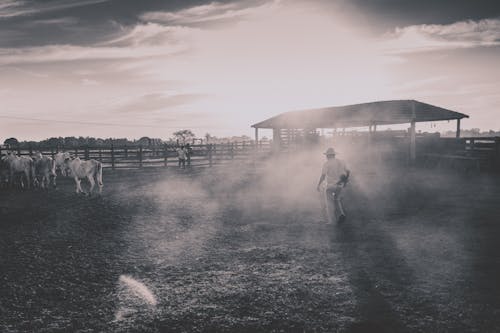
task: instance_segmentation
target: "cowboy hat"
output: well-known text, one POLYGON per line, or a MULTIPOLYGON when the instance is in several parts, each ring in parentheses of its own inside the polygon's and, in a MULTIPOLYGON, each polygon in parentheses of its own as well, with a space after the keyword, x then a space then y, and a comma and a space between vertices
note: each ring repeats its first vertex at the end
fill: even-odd
POLYGON ((325 153, 324 151, 324 155, 336 155, 336 153, 334 149, 330 147, 330 148, 327 149, 325 153))

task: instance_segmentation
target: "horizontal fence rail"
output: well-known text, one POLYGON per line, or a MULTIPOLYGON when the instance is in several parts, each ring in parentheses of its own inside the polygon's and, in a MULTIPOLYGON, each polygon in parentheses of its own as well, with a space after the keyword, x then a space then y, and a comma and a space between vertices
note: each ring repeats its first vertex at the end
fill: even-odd
MULTIPOLYGON (((40 152, 44 155, 53 157, 59 152, 66 152, 70 153, 72 157, 78 157, 85 160, 93 159, 102 162, 103 168, 118 169, 124 169, 158 167, 168 167, 179 166, 177 150, 180 146, 164 144, 166 145, 146 146, 89 146, 67 147, 62 146, 56 147, 38 147, 8 148, 4 146, 0 146, 0 155, 6 154, 10 150, 20 156, 30 156, 36 152, 40 152)), ((271 144, 267 141, 259 141, 257 146, 253 140, 244 142, 235 142, 216 144, 191 145, 192 152, 186 161, 186 166, 199 167, 210 166, 236 160, 244 160, 251 157, 267 155, 271 150, 271 144)))
POLYGON ((424 142, 420 142, 420 147, 417 139, 417 157, 419 154, 426 164, 442 165, 446 165, 477 169, 478 170, 488 170, 500 172, 500 137, 465 137, 463 138, 440 138, 428 140, 424 142))
MULTIPOLYGON (((11 148, 4 146, 0 146, 0 156, 10 151, 22 156, 29 156, 38 151, 45 155, 54 157, 58 152, 68 152, 74 157, 78 157, 85 160, 94 159, 102 162, 104 168, 115 169, 127 169, 161 167, 178 167, 177 145, 172 144, 144 146, 132 145, 88 146, 67 147, 61 146, 39 146, 35 147, 25 146, 11 148)), ((481 137, 449 138, 432 135, 424 135, 416 137, 417 158, 429 165, 446 164, 456 165, 469 164, 478 169, 500 171, 500 137, 481 137)), ((272 145, 272 141, 249 141, 209 144, 191 144, 192 152, 189 161, 186 161, 186 166, 199 167, 208 167, 233 161, 243 161, 268 156, 273 151, 278 152, 272 145)), ((362 136, 342 136, 329 137, 328 145, 343 145, 356 152, 359 145, 364 152, 369 146, 383 156, 384 160, 394 163, 405 163, 408 157, 408 137, 362 136)), ((281 145, 279 152, 301 150, 300 144, 281 145)), ((327 144, 321 141, 317 144, 327 144)))

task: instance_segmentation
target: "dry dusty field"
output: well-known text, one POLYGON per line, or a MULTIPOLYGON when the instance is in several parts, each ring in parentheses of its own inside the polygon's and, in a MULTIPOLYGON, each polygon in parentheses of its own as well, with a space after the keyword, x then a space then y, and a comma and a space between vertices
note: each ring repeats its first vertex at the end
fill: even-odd
POLYGON ((345 192, 345 205, 349 219, 342 225, 326 225, 322 220, 318 195, 315 190, 320 164, 306 159, 302 161, 234 165, 194 171, 156 170, 104 171, 104 195, 92 197, 74 194, 70 179, 60 180, 58 190, 42 191, 0 190, 0 332, 387 332, 500 332, 500 180, 490 175, 450 175, 443 172, 415 169, 353 170, 352 180, 345 192), (126 282, 132 279, 147 287, 151 295, 144 296, 126 282))

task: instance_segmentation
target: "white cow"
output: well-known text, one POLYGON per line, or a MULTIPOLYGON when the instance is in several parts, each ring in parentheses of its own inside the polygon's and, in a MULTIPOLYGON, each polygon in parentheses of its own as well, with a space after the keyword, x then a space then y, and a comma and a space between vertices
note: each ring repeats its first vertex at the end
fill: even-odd
POLYGON ((30 157, 22 156, 18 156, 11 152, 9 152, 3 159, 5 163, 7 163, 9 171, 9 182, 11 187, 13 186, 16 175, 21 175, 20 179, 21 187, 24 187, 24 182, 23 175, 27 182, 27 188, 30 188, 31 184, 34 179, 34 165, 33 161, 30 157))
POLYGON ((42 155, 42 152, 35 152, 32 157, 34 162, 35 176, 35 184, 40 184, 41 188, 48 189, 50 183, 52 183, 53 187, 56 188, 56 183, 55 162, 51 157, 42 155))
POLYGON ((70 158, 70 154, 67 152, 58 152, 58 153, 54 155, 55 168, 57 172, 57 170, 59 170, 62 176, 68 176, 67 169, 66 170, 65 160, 69 158, 70 158))
POLYGON ((6 160, 6 155, 2 155, 0 159, 0 187, 2 187, 9 182, 9 177, 10 171, 9 166, 6 160))
POLYGON ((76 186, 76 193, 84 193, 81 187, 81 179, 87 178, 90 184, 89 194, 91 194, 96 182, 97 182, 99 189, 99 193, 101 193, 103 185, 102 176, 102 166, 101 162, 92 159, 87 161, 82 161, 78 157, 74 158, 65 158, 65 164, 66 168, 71 172, 71 176, 74 178, 76 186))

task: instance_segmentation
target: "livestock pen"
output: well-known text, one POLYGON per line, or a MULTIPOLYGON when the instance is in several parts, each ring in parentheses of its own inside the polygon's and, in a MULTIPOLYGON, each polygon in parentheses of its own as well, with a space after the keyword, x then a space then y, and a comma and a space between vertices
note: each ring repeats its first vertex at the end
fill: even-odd
MULTIPOLYGON (((68 152, 74 157, 78 157, 85 160, 94 159, 100 161, 105 169, 129 169, 159 167, 170 167, 177 166, 178 161, 176 150, 180 145, 169 144, 145 146, 139 145, 124 145, 92 146, 88 145, 76 146, 26 146, 10 147, 0 146, 0 155, 8 151, 13 151, 20 156, 31 156, 34 152, 38 151, 45 155, 53 157, 59 152, 68 152)), ((270 141, 260 140, 257 144, 253 141, 232 142, 212 144, 192 144, 192 155, 190 158, 190 165, 193 167, 209 167, 230 161, 245 160, 251 157, 254 158, 263 157, 271 151, 270 141)))

